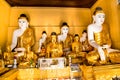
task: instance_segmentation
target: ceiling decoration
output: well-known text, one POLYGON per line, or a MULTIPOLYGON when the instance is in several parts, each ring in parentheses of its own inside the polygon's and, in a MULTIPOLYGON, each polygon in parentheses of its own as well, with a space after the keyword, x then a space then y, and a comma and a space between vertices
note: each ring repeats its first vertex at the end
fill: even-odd
POLYGON ((89 8, 98 0, 6 0, 11 6, 12 7, 18 6, 19 7, 69 7, 84 8, 89 8))

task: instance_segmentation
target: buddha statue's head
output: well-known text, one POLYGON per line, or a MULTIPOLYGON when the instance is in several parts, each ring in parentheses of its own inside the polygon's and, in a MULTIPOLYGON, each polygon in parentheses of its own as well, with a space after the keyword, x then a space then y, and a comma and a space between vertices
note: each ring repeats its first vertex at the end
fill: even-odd
POLYGON ((78 34, 75 34, 74 39, 75 42, 79 42, 80 37, 79 36, 78 34))
POLYGON ((52 32, 51 35, 51 41, 52 43, 56 43, 57 41, 57 36, 56 32, 52 32))
POLYGON ((20 28, 24 30, 25 29, 29 26, 29 22, 28 18, 25 14, 21 14, 18 19, 18 23, 20 28))
POLYGON ((47 38, 47 34, 46 31, 43 31, 42 34, 42 39, 46 39, 47 38))
POLYGON ((86 38, 87 36, 87 30, 83 30, 82 35, 82 37, 86 38))
POLYGON ((66 35, 67 35, 69 31, 69 27, 67 23, 65 22, 63 22, 61 26, 61 34, 66 35))
POLYGON ((96 7, 96 8, 93 14, 93 22, 98 25, 102 25, 104 23, 105 17, 105 13, 104 13, 102 8, 100 7, 96 7))

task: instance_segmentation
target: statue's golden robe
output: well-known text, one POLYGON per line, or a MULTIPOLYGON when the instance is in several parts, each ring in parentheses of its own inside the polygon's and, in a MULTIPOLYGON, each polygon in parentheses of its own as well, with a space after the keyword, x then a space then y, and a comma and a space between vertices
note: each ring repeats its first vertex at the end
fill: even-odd
POLYGON ((34 44, 34 40, 35 42, 34 38, 35 40, 33 30, 31 28, 27 28, 24 32, 19 38, 18 36, 17 43, 17 48, 22 47, 26 48, 28 45, 31 46, 35 45, 34 44))
POLYGON ((110 38, 107 26, 103 26, 103 30, 101 32, 95 33, 94 34, 95 42, 99 45, 101 46, 106 45, 111 45, 111 38, 110 38))
POLYGON ((60 43, 62 44, 63 48, 64 57, 65 56, 67 56, 72 50, 72 46, 73 36, 69 34, 68 34, 66 39, 64 40, 66 41, 61 41, 60 43))
MULTIPOLYGON (((103 30, 101 32, 95 33, 94 34, 94 38, 97 44, 101 46, 107 45, 111 46, 111 40, 108 30, 110 30, 106 27, 108 26, 103 26, 103 30)), ((103 49, 105 53, 106 61, 106 62, 109 61, 112 63, 120 63, 120 50, 112 49, 114 50, 108 53, 109 49, 107 52, 107 49, 103 49)), ((95 50, 89 53, 86 58, 87 58, 88 62, 92 64, 93 64, 97 63, 100 57, 99 58, 99 54, 96 48, 95 50)))
POLYGON ((62 46, 60 43, 55 43, 55 44, 51 42, 51 44, 50 42, 47 46, 47 57, 53 57, 51 58, 60 57, 63 55, 62 46))

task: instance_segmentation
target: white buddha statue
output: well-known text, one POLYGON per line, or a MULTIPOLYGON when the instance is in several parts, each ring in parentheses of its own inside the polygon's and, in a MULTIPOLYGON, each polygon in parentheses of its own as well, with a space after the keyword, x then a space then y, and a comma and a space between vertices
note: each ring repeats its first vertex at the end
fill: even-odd
POLYGON ((93 65, 96 64, 107 64, 108 62, 108 57, 109 59, 112 63, 120 63, 119 54, 120 56, 120 51, 116 49, 111 49, 111 40, 107 26, 106 26, 103 24, 105 20, 105 14, 102 9, 101 7, 97 7, 95 10, 95 12, 93 14, 93 23, 88 26, 88 40, 91 46, 92 46, 96 49, 93 51, 88 53, 87 57, 86 57, 88 61, 88 63, 93 64, 93 65), (99 59, 100 57, 100 61, 99 59))
POLYGON ((80 38, 81 45, 82 49, 83 52, 87 52, 87 53, 93 50, 93 47, 89 44, 88 39, 87 30, 83 30, 82 35, 80 38))
POLYGON ((69 27, 67 23, 65 22, 64 22, 61 27, 61 32, 58 36, 58 42, 63 44, 63 52, 66 57, 72 50, 72 42, 73 36, 69 34, 69 27))
POLYGON ((29 22, 28 18, 25 14, 21 14, 19 18, 18 17, 18 22, 19 28, 14 31, 13 34, 12 42, 11 46, 11 50, 18 51, 25 51, 26 50, 26 46, 28 46, 29 44, 30 47, 33 46, 34 42, 34 34, 32 29, 30 28, 29 27, 29 22))
POLYGON ((46 46, 48 41, 46 40, 48 40, 46 31, 43 31, 42 34, 41 38, 39 40, 39 47, 38 51, 40 52, 43 44, 46 48, 46 46))
POLYGON ((46 57, 47 55, 46 56, 46 51, 47 45, 50 41, 49 37, 47 35, 46 31, 43 31, 42 34, 41 39, 40 37, 39 42, 38 55, 40 57, 46 57))

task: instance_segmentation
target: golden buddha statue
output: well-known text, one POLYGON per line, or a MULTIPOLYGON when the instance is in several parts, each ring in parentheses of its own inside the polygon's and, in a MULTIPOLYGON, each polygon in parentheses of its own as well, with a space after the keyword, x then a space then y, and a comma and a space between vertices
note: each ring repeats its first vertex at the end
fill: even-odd
POLYGON ((120 63, 120 57, 119 59, 120 55, 120 50, 113 49, 109 48, 111 47, 111 41, 109 33, 107 26, 103 25, 105 18, 105 14, 102 9, 101 7, 97 7, 93 15, 93 21, 94 19, 93 23, 88 26, 88 40, 91 46, 92 46, 96 49, 93 51, 88 53, 88 55, 86 57, 88 61, 88 63, 93 65, 102 64, 109 64, 109 60, 113 63, 120 63), (100 61, 99 59, 100 57, 100 61))
POLYGON ((46 48, 43 44, 41 47, 40 53, 37 54, 39 58, 44 57, 48 56, 47 55, 46 52, 46 48))
POLYGON ((27 49, 24 55, 25 56, 21 56, 22 58, 21 62, 19 63, 19 67, 31 67, 32 64, 32 67, 35 67, 37 59, 37 55, 33 53, 35 52, 31 51, 31 47, 29 45, 25 48, 27 49))
POLYGON ((53 57, 51 58, 60 57, 63 55, 62 46, 61 44, 57 42, 57 34, 54 32, 52 32, 51 35, 51 41, 47 46, 47 52, 46 50, 47 54, 47 57, 53 57))
POLYGON ((74 39, 72 45, 72 51, 69 55, 68 53, 68 57, 71 57, 72 61, 72 63, 82 63, 86 60, 85 59, 86 52, 82 52, 82 44, 81 44, 79 39, 80 39, 79 35, 77 34, 75 34, 74 39))
POLYGON ((28 46, 33 46, 34 44, 34 34, 32 29, 30 28, 29 27, 29 22, 28 18, 25 14, 21 14, 19 18, 18 19, 19 29, 16 29, 13 34, 12 42, 11 46, 11 50, 13 50, 17 52, 18 51, 25 51, 27 46, 30 45, 28 46))
POLYGON ((58 42, 62 44, 63 46, 63 50, 64 56, 67 56, 72 50, 72 42, 73 36, 69 34, 69 25, 65 22, 64 22, 61 27, 61 32, 58 36, 58 42))
POLYGON ((3 57, 1 46, 0 47, 0 59, 4 58, 3 57))
POLYGON ((80 40, 82 48, 82 52, 87 52, 87 53, 93 50, 93 48, 89 43, 88 41, 87 30, 83 30, 82 35, 80 38, 80 40))
POLYGON ((12 65, 13 63, 14 55, 11 51, 11 47, 8 45, 7 44, 6 51, 5 50, 3 58, 4 60, 4 64, 7 65, 12 65))

